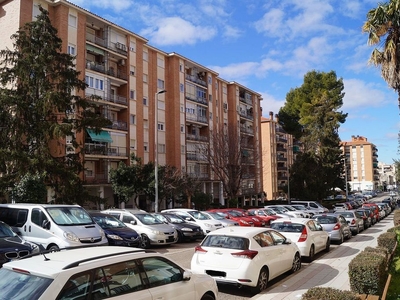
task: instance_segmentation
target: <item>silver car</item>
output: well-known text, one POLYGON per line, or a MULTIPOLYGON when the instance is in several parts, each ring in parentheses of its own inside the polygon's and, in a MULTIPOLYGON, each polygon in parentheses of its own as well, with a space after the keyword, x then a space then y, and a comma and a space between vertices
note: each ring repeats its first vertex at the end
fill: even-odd
POLYGON ((239 222, 225 218, 224 216, 216 212, 202 211, 202 213, 208 216, 212 219, 214 219, 218 221, 222 224, 223 227, 235 226, 239 226, 240 225, 239 222))
POLYGON ((364 220, 357 214, 355 210, 349 210, 345 211, 341 211, 340 214, 341 215, 344 217, 349 225, 353 235, 355 235, 364 230, 364 220))
POLYGON ((318 221, 324 229, 329 233, 330 239, 332 242, 336 242, 339 244, 343 243, 345 239, 349 239, 352 237, 352 233, 350 227, 347 222, 345 218, 341 215, 333 213, 328 213, 324 214, 313 215, 313 219, 318 221))

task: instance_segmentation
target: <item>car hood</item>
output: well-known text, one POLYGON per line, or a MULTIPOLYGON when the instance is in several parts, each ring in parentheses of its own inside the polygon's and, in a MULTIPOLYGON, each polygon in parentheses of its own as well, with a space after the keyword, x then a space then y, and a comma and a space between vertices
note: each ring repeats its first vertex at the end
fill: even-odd
POLYGON ((134 238, 140 237, 139 236, 139 234, 134 230, 128 227, 123 227, 119 228, 115 228, 103 229, 106 234, 109 235, 111 234, 120 236, 121 237, 129 239, 133 237, 134 238))
POLYGON ((16 237, 12 237, 0 238, 0 252, 6 252, 18 250, 32 250, 32 244, 22 239, 18 236, 14 236, 16 237))

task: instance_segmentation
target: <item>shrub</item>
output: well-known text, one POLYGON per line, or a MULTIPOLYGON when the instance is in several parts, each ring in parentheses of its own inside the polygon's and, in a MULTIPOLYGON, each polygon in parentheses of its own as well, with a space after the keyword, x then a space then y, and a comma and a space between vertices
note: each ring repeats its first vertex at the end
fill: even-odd
POLYGON ((341 290, 328 287, 316 287, 309 289, 306 293, 302 295, 302 300, 360 300, 361 298, 354 293, 350 291, 343 291, 341 290))
POLYGON ((393 215, 393 221, 395 226, 400 225, 400 209, 395 209, 393 215))
POLYGON ((377 243, 379 247, 382 247, 387 248, 390 254, 393 253, 394 250, 396 246, 397 240, 397 234, 394 232, 385 232, 387 233, 382 233, 377 239, 377 243))
POLYGON ((364 250, 364 251, 372 253, 379 255, 380 255, 385 258, 387 265, 389 264, 389 260, 390 256, 388 249, 384 247, 375 247, 377 248, 371 247, 366 247, 364 250))
POLYGON ((352 259, 349 265, 349 273, 350 287, 352 291, 361 294, 382 295, 386 282, 387 278, 387 260, 384 255, 376 255, 376 253, 371 251, 366 251, 364 250, 352 259))

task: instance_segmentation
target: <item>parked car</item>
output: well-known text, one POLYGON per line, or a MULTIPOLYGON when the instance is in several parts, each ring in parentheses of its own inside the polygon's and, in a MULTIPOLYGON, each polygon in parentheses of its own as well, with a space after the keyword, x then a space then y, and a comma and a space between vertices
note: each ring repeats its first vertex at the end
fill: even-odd
POLYGON ((103 230, 108 240, 108 245, 120 246, 139 247, 141 243, 141 237, 134 229, 130 228, 124 223, 115 217, 111 215, 98 212, 88 212, 93 219, 103 230))
POLYGON ((267 205, 269 206, 265 206, 265 208, 269 208, 275 211, 279 216, 284 217, 286 215, 290 217, 299 218, 303 218, 304 216, 301 212, 297 211, 296 210, 292 211, 288 209, 283 206, 279 205, 267 205))
POLYGON ((300 218, 282 219, 282 218, 271 222, 271 228, 276 230, 280 232, 285 236, 291 240, 292 242, 296 243, 300 250, 301 256, 305 258, 310 262, 313 261, 315 254, 324 251, 329 252, 330 248, 330 240, 329 235, 317 221, 306 218, 300 218))
POLYGON ((210 232, 219 229, 223 228, 222 223, 216 220, 212 219, 199 211, 194 209, 176 208, 172 209, 168 209, 160 211, 163 213, 166 212, 176 214, 180 216, 187 221, 195 224, 201 227, 203 231, 203 234, 206 235, 210 232))
POLYGON ((161 221, 170 225, 177 231, 178 235, 178 242, 189 241, 193 241, 204 238, 204 234, 202 228, 195 224, 188 222, 179 216, 175 214, 169 213, 154 213, 153 215, 161 221))
POLYGON ((239 226, 239 222, 236 222, 238 221, 228 219, 222 215, 217 213, 217 212, 206 211, 202 211, 202 213, 207 215, 208 216, 212 219, 219 221, 223 226, 224 227, 235 226, 239 226))
POLYGON ((319 222, 324 229, 329 233, 330 239, 332 242, 336 242, 341 245, 345 239, 351 239, 352 235, 350 227, 347 223, 346 219, 342 216, 334 213, 325 213, 327 214, 314 215, 313 219, 319 222))
POLYGON ((375 217, 376 222, 379 222, 381 220, 381 216, 380 211, 378 205, 377 205, 373 203, 364 203, 362 206, 362 208, 367 208, 372 209, 373 212, 375 217))
POLYGON ((312 218, 313 215, 316 214, 316 211, 311 209, 306 208, 304 205, 300 204, 291 204, 291 206, 298 210, 303 211, 310 216, 308 217, 311 218, 312 218))
MULTIPOLYGON (((269 208, 254 208, 247 210, 255 215, 262 217, 272 217, 276 219, 278 219, 282 217, 283 216, 278 215, 275 211, 269 208)), ((284 215, 284 217, 288 217, 288 215, 284 215)))
MULTIPOLYGON (((299 212, 304 215, 302 216, 305 218, 309 218, 311 217, 310 210, 306 209, 304 206, 300 205, 283 205, 285 208, 291 211, 295 211, 299 212)), ((313 212, 312 215, 314 214, 313 212)))
POLYGON ((102 229, 93 220, 85 209, 78 205, 46 204, 37 204, 19 203, 17 204, 0 204, 0 220, 11 226, 13 230, 24 239, 34 243, 48 250, 57 250, 63 248, 67 248, 87 246, 97 246, 108 245, 108 241, 102 229))
POLYGON ((256 217, 261 219, 265 222, 265 226, 269 227, 272 220, 273 221, 277 219, 280 218, 279 216, 275 215, 262 215, 256 214, 256 212, 254 210, 250 209, 247 210, 247 215, 252 217, 256 217))
POLYGON ((364 223, 364 230, 372 226, 372 213, 370 210, 361 208, 359 208, 355 210, 355 212, 359 217, 363 219, 364 223))
POLYGON ((141 210, 113 209, 109 209, 100 212, 104 213, 109 214, 115 217, 123 222, 129 227, 133 229, 140 234, 141 238, 141 242, 140 247, 145 249, 149 248, 153 245, 169 245, 177 242, 178 238, 177 232, 170 224, 166 224, 159 220, 149 213, 141 210))
POLYGON ((14 232, 11 227, 4 222, 0 221, 0 269, 4 263, 14 260, 39 252, 39 246, 35 244, 25 240, 14 232))
POLYGON ((101 299, 112 298, 124 300, 131 299, 171 299, 184 300, 191 299, 195 300, 206 299, 214 300, 218 298, 218 288, 215 281, 211 276, 204 274, 196 274, 180 266, 175 262, 156 252, 149 253, 139 248, 108 246, 99 247, 83 248, 52 252, 6 263, 0 270, 0 281, 1 299, 47 300, 62 299, 101 299))
POLYGON ((347 204, 343 203, 335 203, 333 206, 333 210, 334 212, 338 212, 341 211, 339 212, 345 211, 350 209, 347 204))
POLYGON ((266 289, 269 281, 289 271, 294 272, 298 271, 301 267, 301 260, 300 251, 296 244, 277 231, 269 228, 235 226, 214 231, 209 233, 199 245, 195 247, 195 252, 191 261, 191 268, 193 271, 213 276, 217 282, 234 284, 238 286, 246 286, 252 288, 256 293, 266 289))
POLYGON ((248 210, 247 209, 235 208, 233 210, 238 212, 244 217, 250 218, 253 222, 255 227, 265 227, 266 225, 266 223, 263 218, 257 216, 253 214, 248 214, 248 210))
POLYGON ((290 200, 291 204, 299 204, 304 205, 307 209, 311 209, 316 211, 318 213, 326 213, 330 211, 320 203, 318 201, 300 200, 290 200))
POLYGON ((344 217, 349 225, 353 235, 357 235, 360 232, 364 230, 364 222, 363 218, 358 215, 357 214, 355 210, 348 210, 346 211, 341 211, 340 214, 341 215, 344 217))
POLYGON ((241 212, 230 209, 212 209, 207 212, 212 212, 217 213, 225 218, 229 220, 235 221, 239 223, 239 226, 251 227, 254 226, 254 221, 252 218, 245 216, 241 212))

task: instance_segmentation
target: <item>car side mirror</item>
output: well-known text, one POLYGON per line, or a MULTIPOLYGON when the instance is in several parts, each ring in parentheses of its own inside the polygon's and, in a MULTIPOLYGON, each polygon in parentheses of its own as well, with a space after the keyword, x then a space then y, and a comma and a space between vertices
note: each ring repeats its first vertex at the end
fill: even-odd
POLYGON ((131 220, 130 223, 130 224, 135 225, 137 224, 135 220, 131 220))
POLYGON ((49 230, 50 228, 50 221, 46 220, 43 220, 42 224, 42 228, 49 230))

